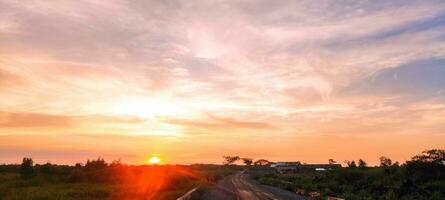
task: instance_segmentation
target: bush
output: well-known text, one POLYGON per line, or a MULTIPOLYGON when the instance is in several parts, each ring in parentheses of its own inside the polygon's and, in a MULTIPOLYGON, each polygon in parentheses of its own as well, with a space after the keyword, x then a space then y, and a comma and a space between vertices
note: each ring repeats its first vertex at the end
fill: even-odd
POLYGON ((359 162, 360 168, 355 167, 355 163, 351 161, 346 162, 350 167, 331 170, 324 173, 309 171, 299 173, 283 175, 278 175, 271 171, 264 173, 264 171, 253 172, 255 179, 262 183, 279 187, 283 189, 289 189, 288 185, 281 183, 286 182, 291 182, 294 188, 301 188, 307 191, 318 191, 324 195, 331 195, 340 196, 347 199, 445 199, 445 150, 436 150, 424 151, 422 154, 415 156, 404 164, 400 166, 397 162, 393 163, 390 158, 384 157, 380 158, 381 163, 380 167, 366 167, 365 162, 359 162))
POLYGON ((34 170, 33 169, 33 162, 32 158, 29 158, 25 157, 22 162, 20 170, 20 172, 23 178, 30 178, 33 174, 34 170))

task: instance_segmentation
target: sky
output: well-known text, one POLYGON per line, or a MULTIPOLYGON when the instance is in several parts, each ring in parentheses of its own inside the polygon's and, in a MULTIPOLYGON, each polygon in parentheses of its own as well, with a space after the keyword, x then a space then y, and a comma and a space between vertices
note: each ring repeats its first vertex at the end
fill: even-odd
POLYGON ((46 162, 72 164, 99 157, 109 160, 121 159, 124 163, 143 164, 153 155, 160 156, 162 163, 222 163, 222 155, 237 155, 256 159, 263 158, 275 161, 300 161, 310 163, 325 163, 330 157, 339 162, 361 158, 371 164, 377 164, 379 157, 383 155, 402 162, 426 149, 445 147, 445 0, 398 0, 386 1, 334 0, 231 1, 185 0, 41 1, 37 0, 23 1, 0 0, 0 163, 19 163, 24 156, 32 157, 37 163, 46 162))

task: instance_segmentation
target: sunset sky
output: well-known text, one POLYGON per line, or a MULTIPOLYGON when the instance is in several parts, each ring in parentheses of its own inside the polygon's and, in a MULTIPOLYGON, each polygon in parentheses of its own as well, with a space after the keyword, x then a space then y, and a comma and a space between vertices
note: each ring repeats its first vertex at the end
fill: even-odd
POLYGON ((162 163, 222 163, 222 155, 235 155, 279 161, 326 162, 330 158, 339 161, 362 158, 371 164, 377 164, 379 156, 384 155, 402 162, 425 149, 445 147, 445 0, 357 1, 306 0, 256 1, 159 0, 155 1, 129 0, 101 1, 24 1, 0 0, 0 163, 19 163, 24 156, 30 156, 37 162, 47 162, 72 164, 101 156, 109 161, 120 158, 125 163, 144 164, 152 156, 158 156, 162 163))

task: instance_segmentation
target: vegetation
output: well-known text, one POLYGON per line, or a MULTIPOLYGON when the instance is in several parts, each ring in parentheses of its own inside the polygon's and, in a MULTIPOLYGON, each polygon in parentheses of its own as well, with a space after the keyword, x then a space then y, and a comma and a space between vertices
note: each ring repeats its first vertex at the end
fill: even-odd
POLYGON ((237 161, 241 159, 239 156, 223 156, 224 161, 223 164, 227 165, 231 165, 235 163, 237 161))
POLYGON ((23 159, 22 163, 20 167, 20 172, 23 178, 30 178, 32 176, 33 172, 33 160, 30 158, 25 158, 27 157, 23 158, 23 159))
POLYGON ((355 161, 346 161, 347 167, 320 172, 314 171, 309 171, 293 174, 278 174, 271 170, 265 171, 250 170, 254 178, 263 184, 270 185, 293 191, 299 191, 306 195, 310 192, 315 191, 321 193, 322 199, 328 196, 338 196, 349 200, 362 199, 445 199, 445 150, 441 150, 433 149, 416 156, 402 165, 398 163, 393 163, 389 158, 382 156, 380 159, 380 167, 367 167, 365 161, 359 159, 357 167, 355 161))
POLYGON ((242 158, 243 163, 247 166, 248 166, 252 165, 253 161, 253 159, 249 158, 242 158))
POLYGON ((328 161, 329 164, 336 164, 338 162, 334 161, 336 160, 330 159, 328 161))
MULTIPOLYGON (((175 199, 193 188, 198 188, 193 194, 198 197, 220 179, 244 168, 233 164, 237 161, 242 161, 256 180, 263 184, 275 186, 305 195, 314 192, 320 193, 322 199, 328 196, 336 196, 348 199, 445 199, 445 150, 434 149, 425 151, 401 165, 384 156, 380 157, 380 167, 369 167, 365 161, 361 159, 357 161, 345 161, 347 167, 323 171, 318 171, 307 169, 290 174, 278 174, 270 166, 271 162, 263 159, 256 160, 234 156, 224 156, 225 165, 206 165, 200 164, 188 166, 172 165, 165 165, 161 166, 153 165, 134 166, 123 164, 119 161, 108 163, 103 159, 89 160, 84 165, 80 163, 73 166, 63 165, 56 165, 49 163, 34 165, 32 158, 24 158, 21 164, 7 165, 0 165, 0 200, 27 199, 167 199, 175 199)), ((335 160, 329 159, 329 163, 334 164, 335 160)))
POLYGON ((103 159, 89 160, 83 165, 79 163, 74 166, 60 165, 56 165, 49 163, 34 165, 32 158, 24 158, 21 165, 0 165, 0 200, 27 199, 43 199, 47 200, 56 199, 169 199, 176 199, 188 191, 200 185, 208 185, 229 174, 238 169, 214 165, 203 165, 181 166, 176 165, 154 166, 142 165, 144 166, 132 166, 123 164, 119 161, 115 161, 108 163, 103 159))
POLYGON ((269 161, 264 159, 260 159, 254 162, 255 167, 256 166, 269 166, 273 163, 269 161))
POLYGON ((254 162, 255 161, 251 158, 242 158, 238 156, 223 156, 223 164, 226 165, 234 165, 236 162, 241 160, 245 166, 251 166, 252 164, 256 166, 269 166, 274 163, 264 159, 259 159, 254 162))
POLYGON ((359 159, 358 163, 358 167, 361 168, 366 168, 367 166, 367 164, 364 160, 360 159, 359 159))

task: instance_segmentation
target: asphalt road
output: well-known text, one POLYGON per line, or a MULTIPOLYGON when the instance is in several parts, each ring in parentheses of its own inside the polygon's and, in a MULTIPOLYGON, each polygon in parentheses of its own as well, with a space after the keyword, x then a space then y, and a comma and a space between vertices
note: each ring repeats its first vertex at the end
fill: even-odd
POLYGON ((203 199, 207 200, 273 200, 303 200, 305 199, 291 192, 277 188, 268 186, 261 185, 251 178, 250 179, 249 175, 243 172, 240 172, 233 175, 229 176, 218 182, 216 186, 209 190, 204 194, 203 199))

